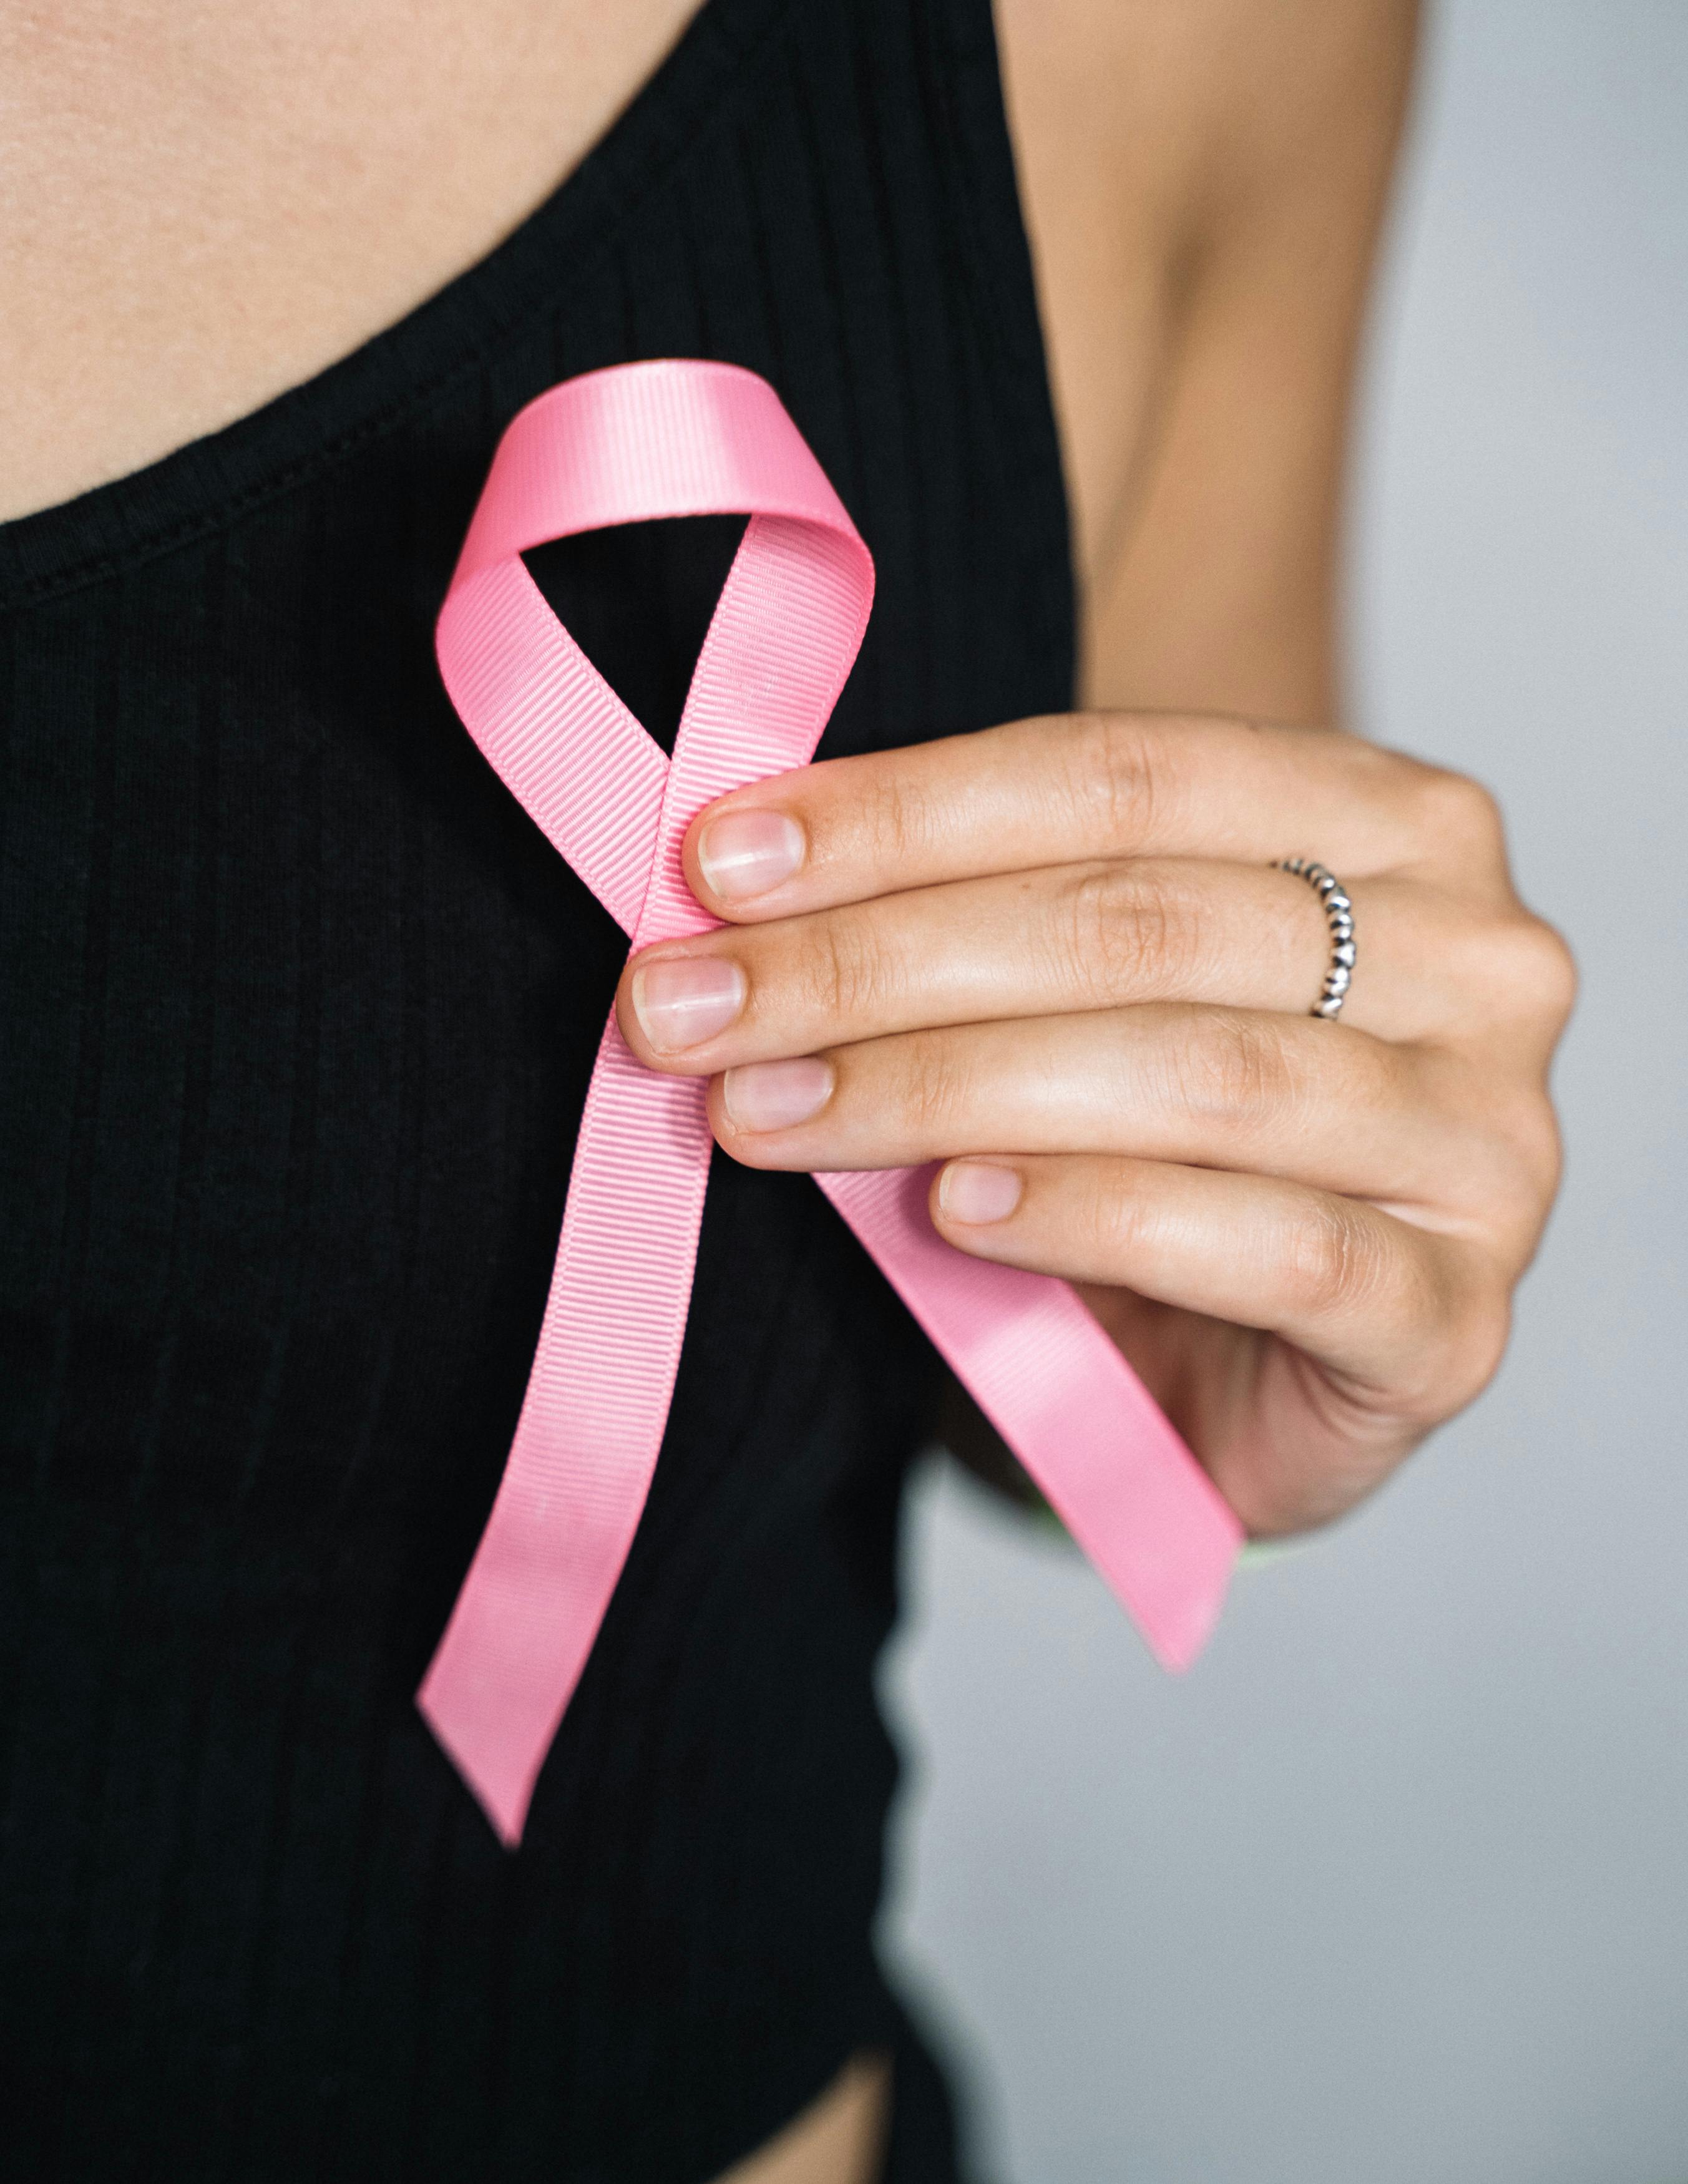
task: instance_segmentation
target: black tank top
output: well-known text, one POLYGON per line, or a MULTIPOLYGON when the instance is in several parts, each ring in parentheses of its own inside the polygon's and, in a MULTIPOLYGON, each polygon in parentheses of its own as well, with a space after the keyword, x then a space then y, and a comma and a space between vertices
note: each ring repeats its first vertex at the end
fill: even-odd
MULTIPOLYGON (((933 1357, 873 1267, 807 1178, 714 1166, 682 1368, 654 1491, 601 1638, 541 1779, 522 1850, 504 1854, 411 1702, 491 1505, 532 1357, 585 1086, 626 943, 482 760, 437 683, 432 626, 500 429, 532 395, 573 373, 645 356, 727 358, 773 382, 877 558, 878 604, 822 755, 896 745, 1069 704, 1072 620, 1064 497, 986 0, 714 0, 586 164, 489 259, 315 381, 131 477, 0 529, 0 2037, 13 2091, 0 2113, 0 2169, 10 2178, 701 2184, 799 2112, 855 2051, 900 2037, 871 1946, 895 1759, 873 1702, 874 1660, 894 1617, 897 1507, 935 1385, 933 1357)), ((671 728, 733 539, 710 524, 613 533, 533 557, 551 599, 649 725, 671 728)), ((918 2056, 903 2053, 893 2173, 936 2181, 953 2173, 918 2056)))

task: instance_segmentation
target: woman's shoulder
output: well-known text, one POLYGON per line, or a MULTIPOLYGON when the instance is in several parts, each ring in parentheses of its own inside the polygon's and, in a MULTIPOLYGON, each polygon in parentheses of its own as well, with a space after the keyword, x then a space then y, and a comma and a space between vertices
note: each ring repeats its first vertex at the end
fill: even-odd
POLYGON ((1364 124, 1369 114, 1383 118, 1399 103, 1409 71, 1420 10, 1418 0, 995 0, 995 18, 1007 69, 1028 120, 1055 120, 1070 147, 1110 151, 1118 163, 1163 162, 1168 180, 1198 183, 1225 164, 1303 150, 1308 125, 1364 124))

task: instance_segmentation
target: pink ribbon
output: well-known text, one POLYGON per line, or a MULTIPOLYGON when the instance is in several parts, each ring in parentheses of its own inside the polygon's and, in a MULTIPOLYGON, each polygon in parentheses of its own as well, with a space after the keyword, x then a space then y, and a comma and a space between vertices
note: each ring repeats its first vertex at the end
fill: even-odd
MULTIPOLYGON (((679 851, 690 820, 721 794, 808 762, 861 644, 874 587, 872 559, 820 467, 768 384, 736 366, 676 359, 614 367, 564 382, 521 410, 502 437, 437 626, 443 681, 465 726, 508 788, 639 948, 714 928, 683 881, 679 851), (629 521, 727 512, 750 517, 699 658, 671 762, 598 673, 545 604, 519 556, 548 540, 629 521)), ((702 1083, 647 1072, 622 1043, 612 1011, 589 1084, 538 1347, 507 1465, 482 1538, 417 1698, 421 1711, 507 1846, 519 1843, 537 1776, 590 1652, 639 1521, 667 1417, 688 1306, 711 1148, 702 1083)), ((1236 1520, 1115 1347, 1063 1283, 968 1258, 938 1237, 926 1212, 929 1170, 819 1174, 816 1178, 1169 1668, 1193 1660, 1216 1619, 1241 1535, 1236 1520)))

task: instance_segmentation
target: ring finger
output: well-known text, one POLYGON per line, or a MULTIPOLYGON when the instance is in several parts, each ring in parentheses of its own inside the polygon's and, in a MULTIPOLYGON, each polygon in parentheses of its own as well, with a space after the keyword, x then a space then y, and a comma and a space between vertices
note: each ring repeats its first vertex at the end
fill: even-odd
MULTIPOLYGON (((1304 880, 1279 870, 1206 860, 1128 860, 1074 865, 950 883, 756 926, 729 928, 644 951, 625 974, 617 1001, 624 1037, 647 1065, 677 1073, 711 1074, 746 1062, 932 1027, 1170 1000, 1301 1014, 1311 1009, 1331 959, 1331 939, 1318 899, 1304 880)), ((1462 944, 1454 905, 1409 879, 1379 879, 1353 889, 1361 960, 1344 1021, 1385 1038, 1421 1037, 1448 982, 1423 976, 1462 944)))

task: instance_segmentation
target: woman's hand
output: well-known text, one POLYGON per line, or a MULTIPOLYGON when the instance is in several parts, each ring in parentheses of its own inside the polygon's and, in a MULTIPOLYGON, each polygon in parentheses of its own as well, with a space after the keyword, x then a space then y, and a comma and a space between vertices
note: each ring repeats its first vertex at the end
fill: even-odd
POLYGON ((1029 720, 968 737, 822 765, 747 787, 700 814, 685 844, 689 883, 726 928, 643 952, 621 980, 618 1017, 632 1050, 654 1069, 709 1077, 711 1126, 727 1151, 755 1167, 827 1171, 940 1162, 930 1201, 938 1229, 961 1251, 1067 1278, 1144 1376, 1251 1532, 1271 1535, 1320 1523, 1349 1507, 1490 1379, 1503 1351, 1512 1290, 1535 1250, 1557 1178, 1558 1146, 1545 1075, 1574 993, 1567 949, 1514 895, 1495 805, 1473 783, 1339 734, 1147 714, 1029 720), (1353 899, 1358 967, 1340 1021, 1312 1017, 1331 951, 1316 893, 1273 861, 1300 855, 1334 869, 1353 899))

